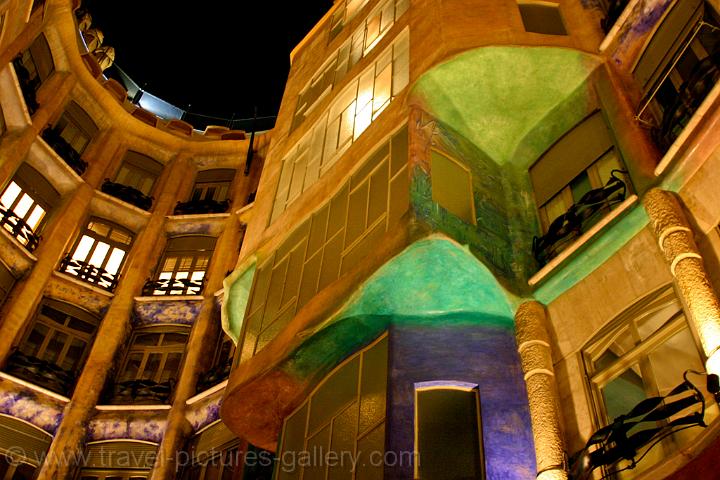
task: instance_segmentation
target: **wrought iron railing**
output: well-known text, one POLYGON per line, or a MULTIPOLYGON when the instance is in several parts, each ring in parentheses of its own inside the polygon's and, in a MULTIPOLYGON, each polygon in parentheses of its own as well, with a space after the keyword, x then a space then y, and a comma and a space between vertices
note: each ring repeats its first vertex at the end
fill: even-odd
POLYGON ((133 187, 113 182, 106 178, 101 187, 101 191, 144 210, 148 211, 152 206, 153 198, 144 194, 140 191, 133 187))
POLYGON ((195 295, 201 293, 204 286, 205 278, 199 280, 181 279, 148 280, 144 285, 142 291, 143 296, 178 295, 195 295))
POLYGON ((609 0, 607 8, 605 12, 605 17, 601 21, 601 27, 603 31, 607 34, 611 29, 618 19, 627 5, 630 0, 609 0))
POLYGON ((585 194, 563 214, 553 220, 544 236, 533 238, 532 253, 539 264, 543 265, 556 256, 573 241, 579 237, 585 232, 600 218, 611 211, 614 206, 622 202, 625 198, 627 190, 625 182, 614 175, 618 173, 628 173, 620 170, 613 170, 610 178, 605 186, 591 190, 585 194))
POLYGON ((200 376, 197 383, 196 388, 197 393, 204 391, 220 383, 229 377, 232 368, 233 358, 231 357, 218 364, 200 376))
POLYGON ((39 244, 40 238, 26 222, 12 211, 0 205, 0 227, 4 228, 23 244, 27 250, 31 252, 35 250, 39 244))
POLYGON ((60 264, 60 271, 74 276, 81 280, 95 285, 111 292, 116 288, 118 281, 118 277, 101 268, 95 266, 84 261, 73 259, 71 254, 67 254, 62 260, 60 264))
POLYGON ((611 423, 592 434, 583 449, 575 453, 570 459, 570 479, 575 480, 591 479, 594 469, 603 468, 607 471, 603 478, 613 477, 624 470, 634 469, 650 450, 665 438, 681 430, 697 426, 706 427, 705 419, 706 403, 703 392, 687 379, 688 372, 707 376, 707 391, 713 395, 716 402, 720 399, 720 388, 717 375, 687 370, 683 375, 684 381, 666 395, 647 398, 639 403, 629 412, 614 419, 611 423), (624 466, 618 465, 624 461, 628 464, 624 466))
POLYGON ((652 128, 652 135, 658 146, 664 150, 668 149, 679 135, 720 78, 720 48, 695 66, 687 80, 681 86, 678 93, 674 98, 674 102, 663 110, 662 117, 658 127, 652 128))
POLYGON ((153 403, 159 403, 163 404, 167 402, 172 394, 176 382, 173 378, 165 382, 157 382, 150 380, 141 379, 115 383, 112 387, 111 400, 112 404, 153 403))
POLYGON ((81 155, 62 137, 57 129, 49 127, 43 131, 41 136, 52 149, 79 175, 82 175, 85 171, 87 169, 88 163, 81 159, 81 155))
POLYGON ((13 65, 26 106, 30 115, 33 115, 39 107, 36 97, 36 92, 40 85, 40 81, 37 77, 31 79, 29 72, 22 63, 20 55, 13 60, 13 65))
POLYGON ((29 355, 24 354, 17 349, 9 356, 7 364, 5 368, 5 372, 22 379, 52 391, 63 395, 70 396, 74 388, 76 378, 74 373, 63 369, 54 364, 29 355))
POLYGON ((185 202, 178 202, 174 210, 174 215, 206 214, 221 213, 226 213, 230 205, 230 200, 218 201, 210 199, 206 199, 204 200, 193 200, 185 202))

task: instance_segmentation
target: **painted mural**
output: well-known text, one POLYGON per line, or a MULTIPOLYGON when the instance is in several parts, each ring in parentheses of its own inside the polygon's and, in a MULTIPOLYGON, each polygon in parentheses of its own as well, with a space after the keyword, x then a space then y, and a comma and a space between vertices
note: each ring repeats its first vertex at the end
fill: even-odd
POLYGON ((0 379, 0 412, 28 422, 51 434, 55 433, 62 419, 65 402, 16 384, 6 379, 0 379))
POLYGON ((90 422, 88 428, 88 441, 93 441, 117 439, 127 439, 148 441, 157 443, 161 441, 167 425, 167 410, 128 411, 118 410, 111 411, 100 411, 90 422))
POLYGON ((134 327, 168 324, 192 325, 200 312, 203 300, 187 300, 161 299, 163 300, 135 302, 133 312, 132 322, 134 327))

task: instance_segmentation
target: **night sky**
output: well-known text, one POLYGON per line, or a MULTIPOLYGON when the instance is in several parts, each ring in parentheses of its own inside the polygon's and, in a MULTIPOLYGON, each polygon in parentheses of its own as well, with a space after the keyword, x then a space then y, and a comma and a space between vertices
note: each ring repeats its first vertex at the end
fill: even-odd
POLYGON ((289 53, 331 7, 333 0, 307 0, 282 3, 266 1, 204 1, 189 3, 160 0, 143 1, 133 0, 84 0, 83 5, 93 16, 93 26, 104 32, 104 44, 115 47, 117 65, 147 91, 181 108, 196 113, 225 117, 250 118, 256 105, 259 117, 277 115, 289 67, 289 53))

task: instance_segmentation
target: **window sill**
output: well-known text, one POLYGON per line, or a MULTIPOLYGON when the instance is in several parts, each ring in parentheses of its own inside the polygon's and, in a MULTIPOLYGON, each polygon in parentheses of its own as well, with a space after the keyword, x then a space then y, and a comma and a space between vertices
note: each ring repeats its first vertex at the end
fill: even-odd
POLYGON ((170 215, 166 216, 167 220, 175 221, 192 220, 215 219, 228 218, 231 214, 229 213, 211 213, 207 214, 199 214, 177 215, 170 215))
POLYGON ((205 299, 205 297, 201 295, 155 295, 153 296, 140 296, 134 297, 134 300, 139 303, 148 303, 160 301, 175 301, 180 300, 185 301, 190 300, 201 301, 205 299))
POLYGON ((51 397, 64 403, 69 403, 70 399, 69 398, 56 393, 27 381, 21 379, 13 376, 4 372, 0 372, 0 378, 11 382, 15 384, 23 386, 43 395, 51 397))
POLYGON ((148 218, 153 214, 149 211, 146 211, 113 196, 99 190, 95 190, 95 196, 104 200, 109 203, 119 206, 132 212, 143 216, 148 218))
POLYGON ((144 410, 165 411, 171 409, 171 405, 151 404, 143 405, 129 404, 127 405, 96 405, 96 410, 101 411, 140 411, 144 410))
POLYGON ((610 30, 601 43, 598 49, 599 52, 604 52, 619 36, 621 28, 630 16, 631 13, 636 6, 641 0, 630 0, 621 14, 615 22, 610 30))
POLYGON ((654 171, 655 176, 660 176, 678 155, 678 153, 687 142, 689 137, 699 130, 699 126, 703 119, 706 115, 712 105, 716 103, 720 97, 720 81, 718 81, 707 96, 702 102, 678 137, 675 140, 664 155, 654 171))
POLYGON ((37 262, 37 258, 32 253, 28 251, 26 247, 21 243, 9 232, 4 228, 0 228, 0 229, 5 237, 9 241, 29 260, 32 262, 37 262))
POLYGON ((225 389, 227 385, 228 381, 227 379, 220 383, 186 400, 186 405, 191 405, 208 397, 216 393, 225 389))
POLYGON ((106 297, 110 298, 114 298, 114 293, 97 286, 91 283, 83 281, 72 275, 58 271, 53 271, 52 276, 57 278, 63 281, 69 282, 81 287, 92 291, 106 297))
POLYGON ((571 245, 555 257, 528 280, 528 284, 534 287, 549 275, 552 271, 556 269, 583 246, 592 240, 595 235, 633 206, 638 200, 638 196, 633 194, 625 200, 616 208, 603 218, 586 232, 571 245))

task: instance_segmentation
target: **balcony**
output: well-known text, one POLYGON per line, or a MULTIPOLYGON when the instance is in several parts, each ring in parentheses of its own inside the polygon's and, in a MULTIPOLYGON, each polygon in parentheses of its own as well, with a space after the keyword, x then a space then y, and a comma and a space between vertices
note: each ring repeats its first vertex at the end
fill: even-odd
POLYGON ((173 391, 175 380, 171 379, 165 382, 157 382, 150 380, 139 379, 141 380, 135 380, 120 382, 113 385, 110 393, 112 398, 109 403, 114 404, 163 404, 167 403, 173 391))
POLYGON ((225 213, 229 208, 230 204, 229 200, 219 201, 208 199, 203 200, 193 200, 185 202, 178 202, 174 210, 174 215, 210 214, 221 213, 225 213))
POLYGON ((5 370, 5 372, 22 379, 62 395, 71 396, 76 381, 75 374, 67 371, 53 364, 35 357, 24 354, 17 350, 10 355, 5 370))
POLYGON ((101 191, 117 198, 125 202, 135 206, 143 210, 149 211, 152 206, 153 198, 144 194, 140 191, 133 187, 124 185, 110 181, 109 179, 105 179, 101 187, 101 191))
POLYGON ((21 90, 27 110, 31 116, 36 112, 39 107, 36 97, 36 92, 40 85, 40 78, 31 78, 29 73, 22 63, 20 57, 18 57, 13 60, 13 65, 21 90))
POLYGON ((73 259, 71 254, 67 254, 62 260, 60 266, 60 271, 76 277, 79 279, 97 286, 111 292, 116 288, 118 281, 117 276, 112 274, 101 268, 95 266, 86 262, 73 259))
POLYGON ((144 284, 142 291, 142 296, 184 295, 196 295, 203 291, 205 279, 194 280, 173 278, 175 279, 149 280, 144 284))
POLYGON ((550 225, 546 234, 540 237, 534 236, 532 250, 535 258, 541 266, 546 264, 574 241, 591 228, 595 223, 625 200, 627 187, 624 181, 614 175, 618 173, 628 173, 620 170, 613 170, 610 178, 605 186, 591 190, 584 194, 579 201, 571 206, 566 212, 555 219, 550 225))
POLYGON ((23 244, 28 251, 33 252, 39 244, 40 238, 27 223, 13 212, 0 205, 0 226, 4 228, 14 237, 23 244))
POLYGON ((51 127, 47 127, 42 133, 42 138, 66 163, 69 166, 80 176, 84 173, 88 166, 88 163, 82 160, 80 154, 72 148, 70 144, 61 136, 59 131, 51 127))
POLYGON ((199 377, 196 387, 196 393, 199 393, 208 389, 220 383, 229 377, 232 368, 233 358, 231 357, 218 364, 199 377))
POLYGON ((601 27, 605 34, 609 33, 609 32, 620 16, 629 2, 629 0, 608 0, 604 9, 605 17, 601 21, 601 27))

